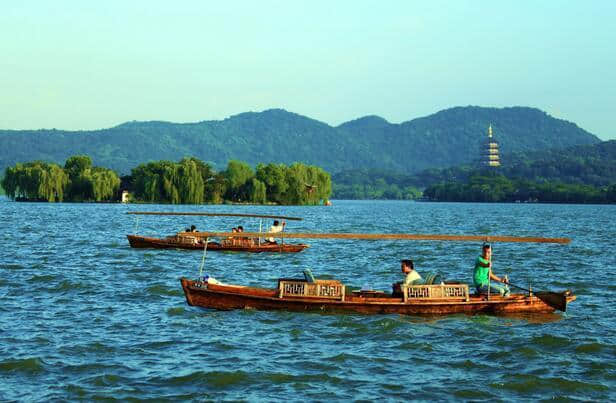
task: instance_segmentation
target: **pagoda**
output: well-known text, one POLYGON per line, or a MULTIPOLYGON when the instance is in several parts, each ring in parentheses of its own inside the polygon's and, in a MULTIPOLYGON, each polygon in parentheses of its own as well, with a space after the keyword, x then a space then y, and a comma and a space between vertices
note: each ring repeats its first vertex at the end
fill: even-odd
POLYGON ((493 138, 492 129, 491 124, 488 129, 488 137, 487 141, 481 143, 481 154, 479 162, 480 166, 485 167, 500 167, 501 163, 500 162, 498 144, 493 138))

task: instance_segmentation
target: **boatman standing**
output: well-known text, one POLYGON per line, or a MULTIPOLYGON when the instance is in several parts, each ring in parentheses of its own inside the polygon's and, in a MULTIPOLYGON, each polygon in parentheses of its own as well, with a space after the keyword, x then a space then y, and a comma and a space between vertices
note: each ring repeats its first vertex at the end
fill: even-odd
POLYGON ((482 247, 482 254, 477 259, 475 263, 473 279, 477 291, 481 294, 487 295, 489 289, 491 294, 499 294, 502 296, 509 296, 510 291, 508 285, 508 280, 506 276, 501 278, 493 274, 492 270, 491 253, 491 245, 485 243, 482 247), (501 283, 503 285, 491 283, 491 280, 501 283))

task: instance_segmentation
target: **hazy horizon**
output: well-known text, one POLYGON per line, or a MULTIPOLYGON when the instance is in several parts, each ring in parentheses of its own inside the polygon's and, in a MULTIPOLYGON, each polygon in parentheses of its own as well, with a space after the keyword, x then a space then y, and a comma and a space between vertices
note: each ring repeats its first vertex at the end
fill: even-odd
POLYGON ((604 140, 616 139, 611 107, 616 103, 616 55, 614 51, 616 2, 564 3, 559 1, 495 3, 467 1, 406 2, 338 1, 287 2, 275 1, 246 2, 232 1, 221 5, 189 0, 176 4, 151 1, 87 3, 70 0, 59 3, 39 1, 2 5, 0 39, 6 57, 2 58, 0 129, 29 129, 93 130, 113 127, 126 122, 155 120, 182 123, 224 119, 239 113, 279 108, 333 125, 374 114, 392 123, 401 123, 453 107, 472 105, 494 107, 529 106, 573 123, 604 140))

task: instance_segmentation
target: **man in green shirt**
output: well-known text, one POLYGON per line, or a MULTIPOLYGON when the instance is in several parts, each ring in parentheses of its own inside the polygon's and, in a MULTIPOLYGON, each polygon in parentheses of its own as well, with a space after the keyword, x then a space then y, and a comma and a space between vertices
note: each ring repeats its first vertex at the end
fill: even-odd
POLYGON ((491 246, 488 244, 484 244, 482 248, 482 255, 478 257, 475 263, 473 278, 475 287, 480 294, 488 294, 488 292, 495 294, 499 294, 502 296, 509 296, 510 291, 508 285, 507 287, 508 281, 507 277, 501 278, 493 274, 492 270, 491 253, 491 246), (492 283, 491 280, 504 284, 503 285, 492 283))

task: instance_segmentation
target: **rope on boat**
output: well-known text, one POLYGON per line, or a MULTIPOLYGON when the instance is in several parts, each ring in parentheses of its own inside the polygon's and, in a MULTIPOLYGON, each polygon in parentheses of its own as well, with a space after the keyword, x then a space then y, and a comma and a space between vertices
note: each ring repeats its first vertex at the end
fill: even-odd
POLYGON ((134 232, 132 233, 136 234, 138 233, 139 221, 139 216, 136 216, 134 232))
POLYGON ((207 250, 207 246, 209 241, 209 237, 206 237, 205 240, 204 252, 202 256, 202 259, 199 271, 199 278, 202 278, 203 271, 206 257, 207 250))

